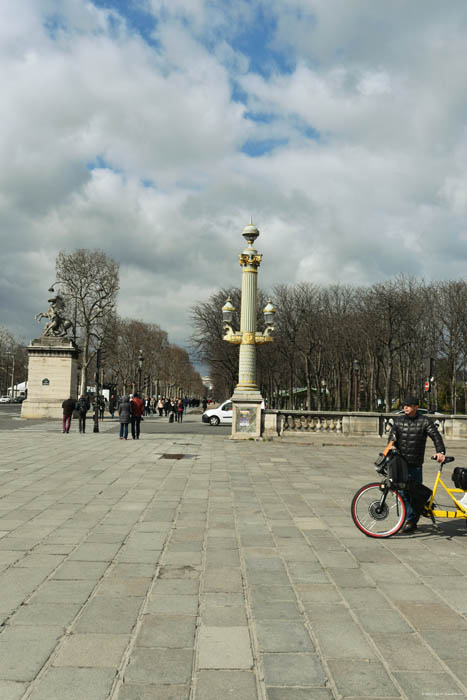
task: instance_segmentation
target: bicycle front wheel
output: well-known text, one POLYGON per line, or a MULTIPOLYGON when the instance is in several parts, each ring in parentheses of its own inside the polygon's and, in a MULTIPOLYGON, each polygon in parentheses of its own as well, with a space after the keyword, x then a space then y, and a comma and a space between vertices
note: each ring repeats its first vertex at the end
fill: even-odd
POLYGON ((406 514, 406 509, 404 501, 398 491, 389 489, 380 483, 372 483, 364 486, 359 489, 352 500, 351 511, 352 518, 356 526, 367 536, 378 538, 390 537, 400 530, 405 520, 406 514))

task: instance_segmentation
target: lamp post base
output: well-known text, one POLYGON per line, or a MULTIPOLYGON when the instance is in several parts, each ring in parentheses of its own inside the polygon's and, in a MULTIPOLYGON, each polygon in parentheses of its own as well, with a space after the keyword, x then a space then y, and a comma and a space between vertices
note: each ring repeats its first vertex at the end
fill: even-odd
POLYGON ((231 439, 256 439, 261 437, 261 413, 263 400, 261 394, 258 390, 254 391, 237 391, 236 389, 232 397, 232 428, 231 439))

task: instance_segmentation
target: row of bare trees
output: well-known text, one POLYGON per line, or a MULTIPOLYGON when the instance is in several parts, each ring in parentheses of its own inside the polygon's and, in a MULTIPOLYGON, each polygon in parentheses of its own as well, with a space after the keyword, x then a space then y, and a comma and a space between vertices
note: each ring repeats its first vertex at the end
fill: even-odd
POLYGON ((169 343, 167 333, 157 325, 131 319, 123 319, 116 317, 112 327, 105 337, 102 345, 103 353, 103 383, 112 385, 119 394, 129 393, 138 388, 147 396, 188 396, 201 399, 205 391, 201 377, 193 366, 186 350, 174 344, 169 343), (139 365, 139 358, 142 358, 141 369, 139 365))
POLYGON ((13 394, 18 393, 14 388, 25 379, 27 362, 26 353, 22 343, 6 328, 0 327, 0 389, 1 395, 13 394))
POLYGON ((96 356, 99 348, 101 357, 101 383, 109 385, 114 392, 121 394, 141 389, 145 394, 184 395, 202 397, 205 391, 200 375, 194 368, 186 350, 169 342, 167 333, 157 325, 131 319, 122 319, 117 314, 117 296, 119 288, 119 264, 101 250, 79 249, 71 253, 61 251, 56 258, 56 275, 60 290, 66 302, 68 314, 73 323, 75 339, 80 348, 80 392, 85 393, 96 372, 96 356), (138 362, 141 356, 143 360, 141 369, 138 362))
MULTIPOLYGON (((464 280, 427 283, 411 277, 401 276, 366 288, 338 284, 327 286, 304 283, 274 286, 271 295, 277 308, 274 343, 259 347, 257 354, 258 381, 262 392, 272 407, 305 407, 321 410, 391 410, 406 393, 415 393, 422 398, 428 375, 427 358, 435 358, 434 380, 430 392, 425 394, 429 407, 452 412, 465 411, 467 350, 467 284, 464 280)), ((222 340, 222 307, 228 294, 232 297, 234 306, 240 310, 240 289, 222 289, 192 308, 193 327, 192 346, 198 358, 209 366, 216 393, 221 398, 231 395, 237 381, 238 349, 222 340)), ((260 292, 258 308, 262 309, 267 297, 260 292)))

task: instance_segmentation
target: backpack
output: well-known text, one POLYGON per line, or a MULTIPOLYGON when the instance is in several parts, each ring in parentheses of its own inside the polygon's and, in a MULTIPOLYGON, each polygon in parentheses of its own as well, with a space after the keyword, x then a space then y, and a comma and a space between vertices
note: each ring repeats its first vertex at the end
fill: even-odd
POLYGON ((456 467, 453 471, 451 479, 454 483, 455 487, 462 490, 467 491, 467 469, 458 467, 456 467))
POLYGON ((399 452, 393 451, 388 455, 387 468, 388 477, 396 487, 403 488, 408 480, 408 466, 406 461, 399 452))

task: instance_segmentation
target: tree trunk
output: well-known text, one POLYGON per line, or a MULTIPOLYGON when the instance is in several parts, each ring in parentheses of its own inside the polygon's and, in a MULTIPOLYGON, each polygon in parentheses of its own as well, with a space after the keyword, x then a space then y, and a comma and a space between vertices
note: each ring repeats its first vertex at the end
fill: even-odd
POLYGON ((392 406, 392 398, 391 396, 392 378, 393 371, 392 356, 388 362, 386 381, 385 388, 385 412, 387 413, 391 412, 392 406))

